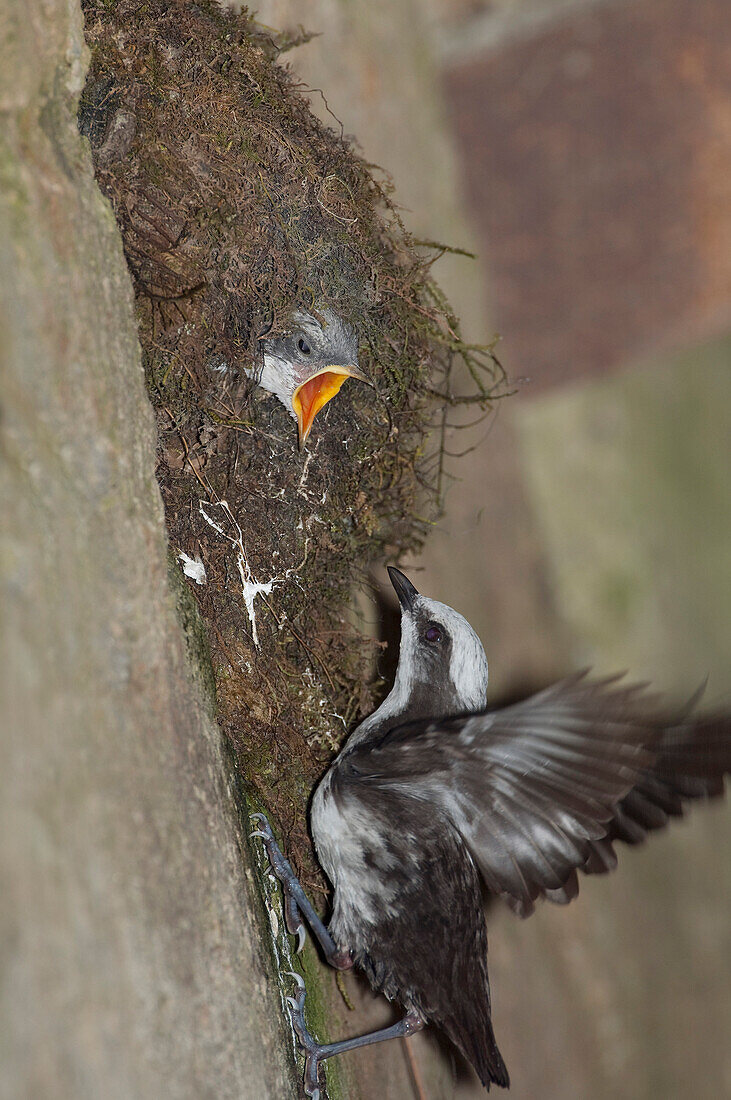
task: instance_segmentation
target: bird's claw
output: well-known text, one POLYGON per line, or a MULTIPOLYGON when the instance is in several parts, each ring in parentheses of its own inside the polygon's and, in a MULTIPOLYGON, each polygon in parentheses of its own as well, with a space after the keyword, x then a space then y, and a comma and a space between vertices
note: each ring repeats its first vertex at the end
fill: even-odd
POLYGON ((291 1014, 293 1026, 305 1049, 309 1050, 311 1046, 318 1046, 307 1030, 304 1018, 304 1008, 306 993, 306 987, 303 978, 297 972, 287 971, 285 973, 294 979, 298 987, 295 995, 287 998, 292 1010, 291 1014))
POLYGON ((288 892, 286 884, 282 883, 285 902, 284 909, 285 921, 288 931, 292 935, 297 936, 297 940, 296 953, 300 954, 306 941, 306 934, 304 925, 296 901, 288 892))
POLYGON ((305 983, 301 976, 295 972, 286 972, 295 979, 298 987, 295 996, 286 997, 289 1008, 291 1022, 300 1046, 305 1054, 305 1065, 304 1082, 305 1094, 312 1100, 319 1100, 320 1094, 318 1077, 320 1052, 323 1048, 311 1034, 307 1028, 304 1016, 304 1009, 306 993, 305 983))
POLYGON ((261 813, 250 814, 251 819, 255 820, 259 823, 259 827, 251 832, 249 836, 261 838, 264 842, 272 871, 280 881, 285 882, 287 878, 293 875, 292 869, 286 860, 277 842, 267 818, 261 813))
POLYGON ((295 981, 298 986, 298 991, 306 988, 304 980, 302 976, 298 972, 288 971, 283 972, 288 976, 291 976, 295 981))
POLYGON ((284 911, 286 927, 290 934, 297 936, 297 953, 301 952, 306 941, 306 933, 297 903, 290 891, 289 883, 294 877, 294 872, 280 849, 270 825, 265 815, 257 812, 249 815, 260 826, 249 834, 251 838, 257 837, 263 840, 272 872, 282 885, 284 900, 284 911))

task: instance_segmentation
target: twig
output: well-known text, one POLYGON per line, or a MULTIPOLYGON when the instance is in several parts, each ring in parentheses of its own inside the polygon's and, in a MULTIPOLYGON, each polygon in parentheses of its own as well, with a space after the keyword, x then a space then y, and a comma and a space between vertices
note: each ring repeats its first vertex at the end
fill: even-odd
POLYGON ((405 1036, 403 1044, 415 1094, 417 1100, 426 1100, 426 1094, 424 1090, 423 1081, 413 1050, 411 1043, 411 1037, 405 1036))

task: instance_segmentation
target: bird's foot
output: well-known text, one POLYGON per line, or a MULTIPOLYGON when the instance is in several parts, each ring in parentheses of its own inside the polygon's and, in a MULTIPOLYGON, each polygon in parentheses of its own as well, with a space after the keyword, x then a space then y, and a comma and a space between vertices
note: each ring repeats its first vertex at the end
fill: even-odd
POLYGON ((297 936, 297 954, 303 949, 306 938, 305 929, 297 903, 293 894, 293 887, 299 884, 292 868, 279 847, 267 818, 262 812, 249 815, 257 824, 257 829, 251 832, 250 836, 263 839, 272 872, 281 883, 284 897, 284 913, 286 926, 290 934, 297 936))
POLYGON ((251 815, 259 827, 250 836, 262 838, 266 848, 272 872, 282 884, 286 925, 289 932, 298 937, 297 952, 301 951, 305 942, 305 931, 303 921, 306 921, 321 947, 328 962, 339 970, 349 969, 354 964, 351 952, 346 948, 340 948, 335 942, 301 886, 291 866, 280 850, 268 821, 264 814, 257 813, 251 815))
POLYGON ((298 974, 292 973, 298 987, 295 997, 287 997, 292 1024, 300 1045, 305 1054, 305 1068, 304 1083, 306 1096, 319 1100, 320 1095, 318 1075, 320 1062, 333 1056, 364 1046, 395 1038, 411 1035, 425 1027, 425 1020, 414 1010, 409 1011, 403 1018, 391 1026, 359 1036, 326 1044, 318 1043, 308 1030, 304 1019, 305 983, 298 974))
POLYGON ((298 988, 295 996, 287 998, 292 1025, 305 1056, 305 1063, 304 1084, 305 1094, 313 1100, 319 1100, 320 1096, 319 1081, 319 1065, 321 1057, 326 1049, 325 1045, 318 1043, 307 1028, 304 1016, 304 1008, 306 993, 305 983, 301 976, 294 972, 287 972, 295 979, 298 988))

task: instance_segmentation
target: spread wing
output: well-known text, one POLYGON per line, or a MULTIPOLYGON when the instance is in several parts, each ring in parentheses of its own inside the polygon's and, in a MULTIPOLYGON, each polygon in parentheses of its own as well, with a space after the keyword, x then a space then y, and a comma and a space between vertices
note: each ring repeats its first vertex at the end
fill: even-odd
POLYGON ((641 686, 619 686, 616 678, 590 682, 582 672, 512 707, 437 721, 412 722, 393 729, 376 742, 354 747, 350 762, 362 782, 427 800, 447 814, 465 841, 491 892, 504 896, 521 915, 529 915, 539 894, 559 903, 568 901, 578 892, 577 869, 596 873, 614 866, 613 839, 637 841, 681 811, 685 799, 720 793, 731 761, 731 723, 727 717, 698 720, 685 715, 679 718, 660 711, 657 698, 646 694, 641 686))
POLYGON ((580 869, 587 873, 602 873, 614 869, 617 861, 612 844, 617 840, 634 845, 642 842, 649 832, 665 827, 673 817, 682 817, 689 802, 721 796, 724 790, 724 775, 731 771, 731 731, 728 717, 713 715, 695 720, 687 719, 681 724, 664 731, 656 746, 657 757, 653 766, 643 772, 634 788, 620 802, 603 838, 592 843, 589 861, 580 869))

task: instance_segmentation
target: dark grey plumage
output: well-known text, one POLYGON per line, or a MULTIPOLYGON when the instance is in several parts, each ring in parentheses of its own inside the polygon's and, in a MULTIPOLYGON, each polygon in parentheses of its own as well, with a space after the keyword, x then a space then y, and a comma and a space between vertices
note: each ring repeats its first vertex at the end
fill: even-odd
MULTIPOLYGON (((520 703, 495 711, 485 709, 488 668, 482 645, 467 621, 453 609, 419 595, 402 573, 389 570, 402 606, 402 641, 395 684, 386 701, 355 730, 314 794, 311 823, 318 855, 334 889, 332 918, 326 936, 330 958, 341 966, 348 953, 376 989, 405 1006, 411 1020, 436 1022, 476 1068, 483 1084, 508 1086, 508 1075, 493 1034, 486 959, 487 943, 480 882, 526 917, 540 896, 564 904, 578 893, 577 872, 600 873, 614 868, 616 840, 635 843, 683 812, 686 801, 722 794, 724 776, 731 768, 731 721, 726 714, 697 718, 690 712, 673 715, 641 686, 624 686, 618 677, 592 682, 582 672, 520 703)), ((311 1039, 309 1057, 316 1084, 318 1059, 338 1052, 339 1043, 319 1050, 311 1039)))
POLYGON ((384 892, 381 905, 376 901, 374 916, 356 930, 340 916, 339 925, 347 927, 354 965, 364 971, 374 989, 443 1028, 476 1069, 485 1086, 492 1082, 508 1087, 509 1079, 492 1030, 487 962, 487 939, 479 875, 456 830, 417 799, 394 795, 356 772, 360 756, 344 765, 334 777, 331 795, 346 813, 365 811, 381 833, 380 841, 364 848, 365 874, 377 881, 384 892))

